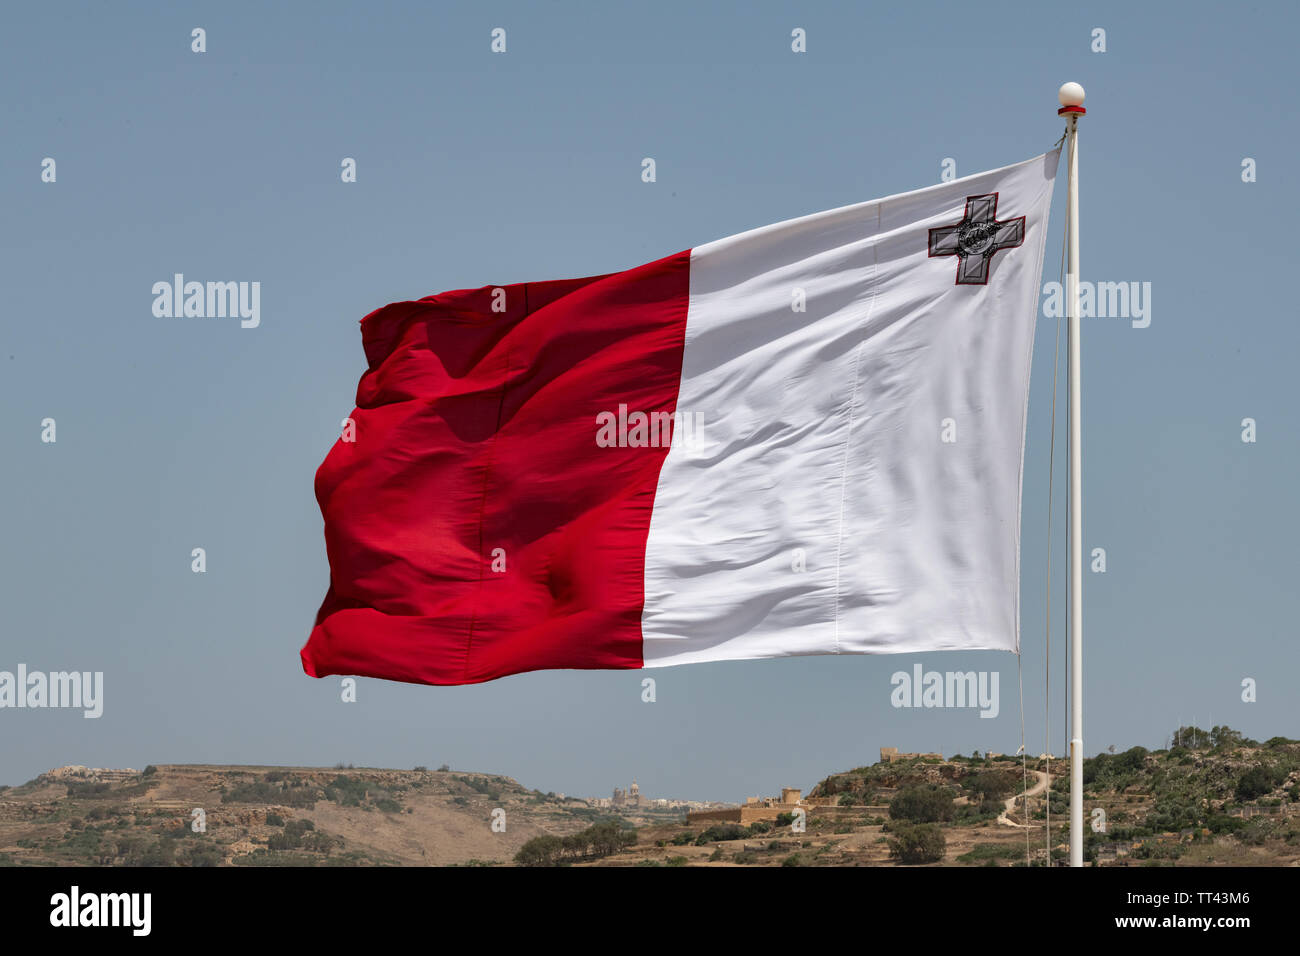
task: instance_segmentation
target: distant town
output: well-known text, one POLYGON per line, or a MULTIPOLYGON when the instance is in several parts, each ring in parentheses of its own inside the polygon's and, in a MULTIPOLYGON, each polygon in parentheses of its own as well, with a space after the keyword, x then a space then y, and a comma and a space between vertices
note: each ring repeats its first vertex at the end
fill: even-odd
MULTIPOLYGON (((590 797, 583 800, 588 806, 626 813, 640 811, 662 811, 683 812, 729 809, 736 807, 735 803, 664 798, 650 798, 643 795, 635 778, 627 789, 615 787, 610 797, 590 797)), ((557 798, 564 799, 564 795, 556 794, 557 798)))

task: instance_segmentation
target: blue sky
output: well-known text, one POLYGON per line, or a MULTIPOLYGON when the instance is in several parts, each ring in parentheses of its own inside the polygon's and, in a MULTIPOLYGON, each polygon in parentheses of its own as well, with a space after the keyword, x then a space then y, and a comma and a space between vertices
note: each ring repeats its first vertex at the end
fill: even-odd
MULTIPOLYGON (((1085 575, 1086 750, 1159 744, 1178 722, 1227 723, 1253 736, 1300 735, 1294 584, 1300 517, 1294 490, 1300 455, 1294 364, 1300 345, 1293 294, 1297 132, 1291 116, 1297 8, 1136 4, 686 4, 262 4, 10 4, 0 23, 0 268, 6 295, 0 341, 0 669, 104 671, 105 715, 94 721, 68 710, 0 710, 0 783, 17 784, 52 766, 199 762, 452 767, 506 773, 538 789, 601 795, 636 776, 647 795, 737 799, 875 760, 878 748, 1015 751, 1021 736, 1014 655, 991 653, 800 659, 700 665, 657 671, 658 702, 641 703, 639 672, 543 672, 457 689, 361 681, 357 704, 340 703, 338 680, 305 678, 297 656, 329 578, 312 478, 351 406, 364 361, 356 321, 380 304, 448 289, 612 272, 759 225, 937 182, 946 157, 962 176, 1045 152, 1060 136, 1055 89, 1073 79, 1089 90, 1081 137, 1082 278, 1151 283, 1151 326, 1101 317, 1084 322, 1085 549, 1106 548, 1107 573, 1085 575), (155 318, 150 287, 178 272, 195 279, 261 281, 261 324, 155 318), (999 670, 1002 713, 891 708, 890 675, 920 662, 929 670, 999 670), (342 157, 357 159, 358 182, 340 183, 342 157), (207 573, 190 572, 191 548, 207 549, 207 573), (492 28, 506 28, 507 53, 489 52, 492 28), (190 52, 192 28, 207 30, 207 53, 190 52), (790 52, 793 28, 807 30, 807 54, 790 52), (644 156, 656 158, 657 183, 639 179, 644 156), (42 158, 57 160, 57 182, 41 182, 42 158), (40 442, 45 417, 57 420, 57 443, 40 442), (1243 158, 1256 160, 1258 182, 1242 183, 1243 158), (1257 420, 1257 442, 1240 441, 1245 417, 1257 420), (1093 28, 1106 29, 1106 53, 1091 52, 1093 28), (1258 680, 1258 701, 1240 700, 1246 677, 1258 680)), ((1044 605, 1049 417, 1055 320, 1039 319, 1024 483, 1022 611, 1025 718, 1031 752, 1044 749, 1044 605)), ((1051 741, 1063 752, 1064 414, 1057 438, 1051 741)), ((1055 201, 1044 281, 1058 277, 1065 179, 1055 201)))

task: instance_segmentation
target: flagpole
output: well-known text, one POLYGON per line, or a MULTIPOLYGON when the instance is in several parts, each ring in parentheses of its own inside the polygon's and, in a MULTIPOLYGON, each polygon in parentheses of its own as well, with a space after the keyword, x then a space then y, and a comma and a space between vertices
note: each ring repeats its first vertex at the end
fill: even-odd
POLYGON ((1083 739, 1082 597, 1083 551, 1081 527, 1081 498, 1082 494, 1080 352, 1077 121, 1086 111, 1082 105, 1086 93, 1078 83, 1066 83, 1058 90, 1059 114, 1067 117, 1068 191, 1067 221, 1068 243, 1067 279, 1069 423, 1070 476, 1069 483, 1069 518, 1071 571, 1070 580, 1071 712, 1070 863, 1072 867, 1083 867, 1083 739))

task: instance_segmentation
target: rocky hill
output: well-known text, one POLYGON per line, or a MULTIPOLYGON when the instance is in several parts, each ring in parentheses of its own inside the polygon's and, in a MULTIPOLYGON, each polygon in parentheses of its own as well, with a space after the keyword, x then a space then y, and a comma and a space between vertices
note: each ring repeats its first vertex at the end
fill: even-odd
POLYGON ((159 765, 140 772, 72 767, 53 770, 18 788, 0 788, 0 864, 169 865, 434 865, 506 862, 528 838, 544 833, 563 834, 583 829, 604 815, 578 800, 562 800, 524 787, 506 776, 451 771, 179 765, 159 765), (504 828, 492 828, 494 810, 504 811, 504 828))
MULTIPOLYGON (((715 818, 692 823, 678 812, 640 810, 632 817, 526 788, 506 776, 448 770, 162 765, 138 771, 64 767, 15 788, 0 788, 0 865, 436 865, 745 866, 1043 865, 1063 862, 1067 847, 1068 765, 1064 760, 975 754, 945 759, 923 755, 829 774, 799 804, 783 805, 745 826, 715 818)), ((1173 748, 1105 753, 1085 761, 1085 857, 1096 865, 1300 865, 1300 741, 1279 737, 1260 743, 1218 726, 1210 731, 1179 727, 1173 748)))
MULTIPOLYGON (((804 802, 801 831, 791 810, 774 823, 674 825, 641 829, 636 843, 586 865, 689 866, 805 866, 962 865, 1003 866, 1063 864, 1068 856, 1068 761, 975 754, 969 757, 917 757, 830 774, 816 785, 804 802)), ((1300 866, 1300 742, 1277 736, 1261 744, 1222 726, 1209 731, 1179 727, 1176 746, 1154 752, 1138 746, 1122 753, 1107 753, 1085 760, 1085 859, 1099 866, 1171 865, 1300 866)))

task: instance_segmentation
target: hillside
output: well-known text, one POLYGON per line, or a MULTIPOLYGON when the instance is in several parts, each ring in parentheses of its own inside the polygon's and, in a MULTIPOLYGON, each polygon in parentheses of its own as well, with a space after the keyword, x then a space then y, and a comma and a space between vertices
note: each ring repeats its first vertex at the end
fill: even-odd
MULTIPOLYGON (((136 772, 60 768, 16 788, 0 788, 0 865, 310 865, 407 865, 780 866, 1013 865, 1060 863, 1067 853, 1067 762, 993 755, 896 757, 889 760, 828 775, 798 804, 770 804, 769 819, 746 818, 748 825, 711 819, 692 823, 675 810, 618 812, 528 789, 509 777, 452 770, 163 765, 136 772), (490 826, 496 809, 505 811, 504 833, 490 826), (194 832, 195 808, 203 810, 204 833, 194 832), (1050 800, 1050 841, 1044 830, 1050 800)), ((1085 761, 1086 859, 1099 865, 1300 865, 1300 742, 1279 737, 1260 743, 1218 726, 1210 731, 1180 727, 1174 748, 1102 754, 1085 761)))
POLYGON ((159 765, 138 773, 67 768, 47 773, 18 788, 0 789, 0 865, 443 865, 509 861, 530 836, 576 832, 605 816, 576 800, 564 800, 526 788, 506 776, 450 771, 178 765, 159 765), (505 810, 505 832, 494 832, 489 825, 493 809, 505 810), (195 808, 203 809, 205 833, 193 831, 195 808))
MULTIPOLYGON (((701 865, 870 866, 919 864, 1005 866, 1046 864, 1049 854, 1046 826, 1050 799, 1050 859, 1060 865, 1068 856, 1068 762, 975 755, 882 762, 830 775, 818 783, 805 800, 806 830, 794 833, 791 812, 771 823, 656 826, 638 831, 638 842, 589 865, 701 865), (1028 782, 1028 823, 1023 795, 1028 782)), ((1185 746, 1150 752, 1141 747, 1085 759, 1085 860, 1102 866, 1173 865, 1300 866, 1300 742, 1277 737, 1260 744, 1225 727, 1211 730, 1178 729, 1185 746)))

